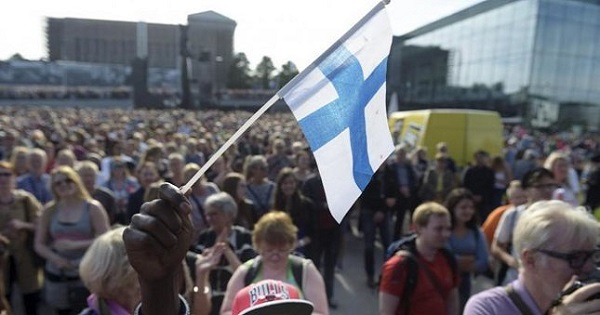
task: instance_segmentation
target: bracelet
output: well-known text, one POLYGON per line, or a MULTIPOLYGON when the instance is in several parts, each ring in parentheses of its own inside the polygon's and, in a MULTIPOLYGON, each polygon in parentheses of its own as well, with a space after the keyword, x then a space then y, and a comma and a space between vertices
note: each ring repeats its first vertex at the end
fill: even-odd
POLYGON ((203 290, 201 293, 198 286, 194 286, 193 288, 193 292, 196 293, 200 293, 206 295, 210 292, 210 287, 205 285, 203 290))
MULTIPOLYGON (((180 295, 178 295, 178 296, 180 303, 180 307, 179 314, 182 315, 191 315, 191 311, 189 306, 185 299, 180 295)), ((135 309, 133 315, 142 315, 141 309, 142 303, 140 303, 135 309)))

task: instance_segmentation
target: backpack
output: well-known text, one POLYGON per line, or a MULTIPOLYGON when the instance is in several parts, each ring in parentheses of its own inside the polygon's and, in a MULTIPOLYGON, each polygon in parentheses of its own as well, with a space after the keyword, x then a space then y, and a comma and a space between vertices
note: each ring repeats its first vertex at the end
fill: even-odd
MULTIPOLYGON (((509 241, 507 245, 507 252, 510 253, 512 252, 512 238, 514 230, 516 225, 517 213, 517 208, 513 208, 516 210, 506 215, 506 220, 510 220, 510 231, 509 241), (510 219, 508 216, 510 214, 510 219)), ((507 264, 500 260, 500 265, 495 276, 496 284, 497 286, 501 286, 503 284, 507 274, 510 268, 507 264)))
MULTIPOLYGON (((293 255, 289 255, 288 259, 291 266, 292 275, 295 281, 299 286, 300 291, 303 291, 304 283, 305 270, 307 263, 308 265, 309 260, 298 256, 293 255)), ((262 260, 260 256, 258 256, 246 263, 250 265, 244 278, 244 286, 247 286, 251 284, 258 274, 262 267, 262 260)))
MULTIPOLYGON (((405 251, 409 253, 403 256, 406 258, 399 262, 396 267, 399 268, 401 264, 405 264, 407 269, 407 277, 403 293, 399 301, 399 305, 404 305, 404 310, 403 314, 409 314, 410 306, 410 299, 417 285, 419 264, 415 259, 417 254, 416 243, 417 234, 412 233, 390 244, 386 251, 386 261, 395 255, 398 251, 405 251)), ((458 268, 456 260, 453 253, 445 247, 440 249, 441 252, 446 259, 451 268, 453 279, 458 275, 458 268)))

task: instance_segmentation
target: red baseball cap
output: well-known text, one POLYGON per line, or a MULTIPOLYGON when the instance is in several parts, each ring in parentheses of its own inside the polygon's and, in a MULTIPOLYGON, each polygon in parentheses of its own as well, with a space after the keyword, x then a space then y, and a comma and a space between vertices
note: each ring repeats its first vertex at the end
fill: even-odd
POLYGON ((248 286, 239 291, 235 297, 232 306, 232 315, 308 315, 312 314, 313 308, 313 303, 302 299, 300 293, 297 288, 289 284, 280 281, 267 279, 248 286))

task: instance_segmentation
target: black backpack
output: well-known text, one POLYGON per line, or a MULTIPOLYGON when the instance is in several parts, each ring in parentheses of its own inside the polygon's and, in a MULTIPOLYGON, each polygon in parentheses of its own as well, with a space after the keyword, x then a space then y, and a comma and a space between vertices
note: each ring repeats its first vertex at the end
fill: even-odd
MULTIPOLYGON (((405 251, 409 253, 403 256, 406 258, 399 262, 396 268, 400 268, 402 264, 406 264, 407 272, 407 278, 403 293, 398 305, 404 305, 404 310, 403 314, 408 314, 410 309, 410 299, 417 285, 419 264, 415 257, 418 255, 416 247, 416 234, 410 234, 390 244, 386 251, 386 261, 395 255, 398 251, 405 251)), ((457 263, 453 253, 446 248, 441 248, 440 250, 447 261, 451 268, 453 278, 457 277, 458 271, 457 263)))
MULTIPOLYGON (((289 255, 289 260, 291 267, 292 274, 296 283, 299 285, 299 289, 303 292, 305 268, 309 260, 295 255, 289 255)), ((247 286, 251 284, 258 274, 262 267, 262 260, 259 255, 252 260, 248 262, 250 265, 244 278, 244 286, 247 286)))

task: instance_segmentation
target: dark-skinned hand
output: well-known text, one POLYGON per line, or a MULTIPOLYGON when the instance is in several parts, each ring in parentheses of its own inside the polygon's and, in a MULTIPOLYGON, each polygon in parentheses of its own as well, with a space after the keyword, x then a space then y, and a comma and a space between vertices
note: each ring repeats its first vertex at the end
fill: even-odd
POLYGON ((181 264, 192 241, 192 224, 190 219, 191 205, 177 187, 169 183, 164 183, 160 185, 159 199, 144 203, 140 209, 140 213, 133 216, 131 223, 125 230, 123 236, 130 264, 136 271, 141 281, 153 282, 163 280, 173 276, 176 271, 180 269, 181 264))

